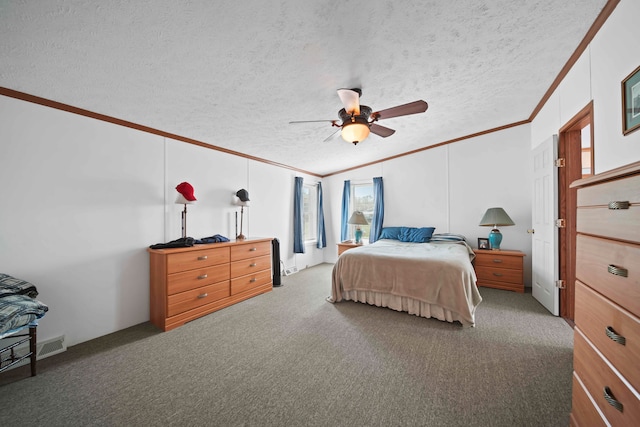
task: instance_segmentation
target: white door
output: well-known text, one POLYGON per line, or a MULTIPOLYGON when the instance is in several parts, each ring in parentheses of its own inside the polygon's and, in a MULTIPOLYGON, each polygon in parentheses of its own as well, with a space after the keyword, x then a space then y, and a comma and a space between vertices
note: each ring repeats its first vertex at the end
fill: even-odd
POLYGON ((532 237, 532 295, 554 315, 559 316, 559 290, 555 285, 559 277, 558 256, 558 230, 555 223, 558 212, 558 175, 555 163, 557 156, 558 136, 554 135, 533 150, 533 166, 532 237))

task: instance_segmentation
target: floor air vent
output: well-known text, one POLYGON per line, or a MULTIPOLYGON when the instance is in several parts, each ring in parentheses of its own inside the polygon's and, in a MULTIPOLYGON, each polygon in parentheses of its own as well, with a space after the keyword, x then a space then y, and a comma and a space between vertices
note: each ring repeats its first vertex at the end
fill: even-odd
POLYGON ((298 268, 294 266, 294 267, 285 268, 285 275, 288 276, 298 272, 298 268))
MULTIPOLYGON (((36 356, 38 360, 63 352, 67 349, 64 343, 64 336, 60 336, 52 339, 40 342, 37 342, 36 349, 36 356)), ((15 348, 16 355, 23 355, 28 353, 29 349, 29 344, 28 342, 15 348)), ((12 367, 11 369, 21 366, 28 365, 31 361, 27 358, 12 367)))

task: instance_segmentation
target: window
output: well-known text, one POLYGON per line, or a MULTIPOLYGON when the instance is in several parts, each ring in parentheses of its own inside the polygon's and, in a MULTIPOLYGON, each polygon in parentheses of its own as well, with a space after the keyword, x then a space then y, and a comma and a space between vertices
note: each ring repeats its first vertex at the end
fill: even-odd
POLYGON ((305 242, 313 241, 317 241, 317 185, 313 184, 304 184, 302 189, 303 209, 303 236, 305 242))
MULTIPOLYGON (((370 233, 370 225, 372 221, 374 210, 374 195, 373 182, 360 184, 351 184, 350 209, 349 217, 354 211, 362 211, 369 225, 360 226, 363 232, 362 241, 368 241, 370 233)), ((355 238, 355 226, 351 225, 350 228, 350 236, 355 238)))

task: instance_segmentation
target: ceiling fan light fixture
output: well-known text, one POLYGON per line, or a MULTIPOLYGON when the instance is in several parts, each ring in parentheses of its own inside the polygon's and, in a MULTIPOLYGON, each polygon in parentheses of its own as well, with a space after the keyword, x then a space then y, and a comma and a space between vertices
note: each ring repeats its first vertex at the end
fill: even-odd
POLYGON ((347 142, 351 142, 355 145, 365 139, 369 136, 370 130, 368 122, 364 119, 360 119, 356 118, 355 122, 350 122, 343 124, 341 134, 342 138, 347 142))

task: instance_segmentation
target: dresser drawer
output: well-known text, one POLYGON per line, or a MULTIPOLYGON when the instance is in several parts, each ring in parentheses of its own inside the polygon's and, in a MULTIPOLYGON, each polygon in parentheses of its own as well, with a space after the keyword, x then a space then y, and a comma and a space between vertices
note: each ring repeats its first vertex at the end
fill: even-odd
POLYGON ((626 244, 590 236, 578 235, 576 241, 576 277, 581 281, 621 306, 635 314, 640 316, 640 245, 626 244), (610 271, 611 267, 619 269, 626 269, 628 273, 626 277, 614 274, 610 271))
POLYGON ((485 253, 480 253, 476 252, 476 256, 474 263, 476 267, 486 267, 497 268, 512 269, 522 271, 523 266, 522 257, 518 256, 509 256, 500 254, 499 251, 488 251, 485 253))
POLYGON ((640 401, 633 391, 629 389, 616 373, 612 370, 591 345, 576 326, 574 338, 574 371, 583 382, 587 390, 611 425, 618 426, 640 426, 640 401), (615 408, 605 397, 605 392, 622 405, 622 411, 615 408))
POLYGON ((230 262, 230 253, 228 247, 224 247, 220 248, 213 248, 173 253, 167 256, 167 273, 170 274, 183 271, 209 266, 226 263, 230 262))
POLYGON ((580 427, 603 427, 608 426, 594 405, 595 405, 591 400, 581 381, 574 372, 572 386, 573 384, 572 395, 571 426, 580 427))
POLYGON ((478 281, 485 281, 504 282, 516 285, 523 285, 523 274, 522 270, 505 269, 501 268, 477 266, 475 269, 478 281))
POLYGON ((230 279, 230 269, 228 263, 214 266, 185 271, 179 273, 169 274, 167 281, 167 294, 170 295, 181 292, 230 279))
POLYGON ((266 255, 270 255, 271 251, 271 242, 261 242, 242 244, 236 245, 231 247, 231 262, 244 259, 258 257, 266 255))
POLYGON ((640 243, 640 228, 637 224, 640 220, 640 175, 634 176, 583 188, 578 191, 577 228, 578 232, 608 237, 640 243), (628 209, 611 209, 609 205, 617 202, 628 203, 628 209))
POLYGON ((262 257, 250 258, 233 262, 231 264, 231 278, 235 278, 246 275, 252 274, 258 272, 262 270, 270 269, 271 265, 271 257, 268 255, 262 257))
POLYGON ((272 279, 271 274, 271 270, 263 270, 256 273, 247 275, 232 279, 231 282, 231 294, 233 295, 264 285, 270 284, 272 279))
POLYGON ((578 281, 576 285, 575 302, 575 320, 576 324, 584 334, 630 383, 635 388, 640 390, 640 370, 638 366, 640 359, 640 319, 608 300, 578 281), (625 338, 624 345, 614 340, 615 334, 625 338))
POLYGON ((167 313, 169 317, 218 300, 230 296, 230 284, 228 280, 223 282, 214 284, 168 296, 167 301, 168 308, 167 313))

